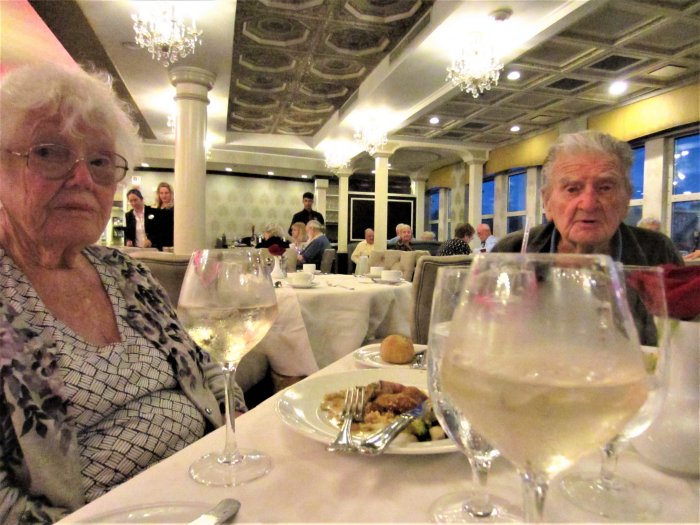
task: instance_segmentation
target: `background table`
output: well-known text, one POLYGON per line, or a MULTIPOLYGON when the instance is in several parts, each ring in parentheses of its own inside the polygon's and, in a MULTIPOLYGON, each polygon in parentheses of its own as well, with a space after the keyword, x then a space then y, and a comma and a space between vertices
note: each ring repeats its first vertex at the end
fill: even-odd
MULTIPOLYGON (((219 429, 77 511, 59 523, 66 524, 93 522, 95 516, 125 507, 166 502, 201 502, 212 504, 225 497, 235 497, 243 503, 235 523, 317 522, 338 523, 405 523, 430 521, 428 510, 433 501, 448 492, 471 486, 467 460, 459 453, 417 456, 388 455, 371 457, 326 452, 323 444, 309 439, 288 428, 275 413, 276 402, 283 394, 279 393, 236 420, 240 446, 256 447, 272 456, 273 470, 266 476, 240 487, 218 488, 200 485, 189 478, 188 467, 198 456, 223 447, 224 429, 219 429)), ((664 504, 660 522, 700 522, 699 481, 667 475, 648 466, 631 450, 620 455, 619 473, 654 490, 664 504)), ((553 522, 605 522, 609 521, 580 511, 568 502, 561 493, 555 480, 548 496, 545 520, 553 522)), ((518 476, 504 459, 496 459, 489 481, 490 490, 520 505, 520 488, 518 476)), ((316 374, 327 374, 356 369, 351 354, 316 374)), ((598 454, 592 454, 575 467, 597 470, 599 466, 598 454)))
POLYGON ((348 275, 316 275, 313 288, 292 288, 285 282, 283 287, 277 289, 278 317, 270 332, 257 347, 268 356, 273 370, 283 375, 292 376, 307 375, 334 362, 358 348, 368 339, 380 338, 393 333, 410 335, 409 314, 411 299, 411 283, 385 284, 377 283, 367 278, 358 278, 348 275))

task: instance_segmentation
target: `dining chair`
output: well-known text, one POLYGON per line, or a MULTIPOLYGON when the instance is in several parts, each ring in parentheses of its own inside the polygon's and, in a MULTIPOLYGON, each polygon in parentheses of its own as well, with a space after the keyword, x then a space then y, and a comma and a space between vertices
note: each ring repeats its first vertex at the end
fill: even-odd
POLYGON ((325 274, 332 273, 335 265, 336 250, 332 248, 328 248, 323 251, 320 267, 320 271, 325 274))
POLYGON ((415 270, 412 283, 411 314, 410 324, 412 341, 416 344, 427 344, 433 295, 438 269, 445 266, 470 266, 473 255, 453 255, 451 256, 424 256, 418 259, 415 270))

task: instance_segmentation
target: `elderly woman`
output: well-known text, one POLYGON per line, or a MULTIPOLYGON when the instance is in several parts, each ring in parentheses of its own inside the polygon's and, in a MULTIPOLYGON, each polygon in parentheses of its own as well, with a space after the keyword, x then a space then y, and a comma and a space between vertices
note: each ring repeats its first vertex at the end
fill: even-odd
POLYGON ((271 223, 265 226, 263 230, 263 240, 257 244, 256 248, 269 248, 274 245, 278 246, 279 248, 283 250, 289 247, 289 243, 284 238, 284 231, 280 225, 271 223))
POLYGON ((306 225, 306 233, 309 239, 307 245, 297 257, 298 265, 309 264, 315 264, 319 270, 324 250, 331 247, 330 241, 322 232, 323 227, 319 221, 311 220, 306 225))
POLYGON ((437 255, 439 256, 456 255, 468 255, 472 253, 472 251, 469 243, 471 242, 475 233, 474 227, 468 223, 459 223, 455 229, 455 237, 443 243, 438 250, 437 255))
POLYGON ((157 246, 160 250, 164 247, 172 247, 174 244, 174 191, 171 185, 166 182, 160 182, 157 187, 156 194, 156 208, 158 211, 157 242, 157 246))
MULTIPOLYGON (((629 174, 632 161, 632 153, 629 145, 607 134, 595 131, 585 131, 561 136, 550 150, 542 168, 544 183, 542 190, 543 201, 548 223, 530 229, 527 252, 578 253, 598 253, 611 255, 614 260, 630 265, 657 265, 667 263, 683 264, 681 256, 668 237, 660 233, 624 224, 632 191, 629 174)), ((493 251, 520 251, 524 233, 520 231, 506 236, 495 247, 493 251)))
MULTIPOLYGON (((46 64, 24 67, 5 74, 0 91, 0 339, 0 523, 51 523, 198 439, 222 423, 223 380, 219 370, 185 333, 165 292, 146 269, 119 251, 94 245, 108 222, 117 185, 125 176, 139 143, 135 128, 107 82, 79 70, 46 64)), ((237 407, 244 409, 241 391, 236 392, 237 407)))
POLYGON ((305 223, 301 222, 294 222, 291 227, 291 240, 290 247, 294 248, 299 254, 304 249, 307 243, 306 227, 305 223))

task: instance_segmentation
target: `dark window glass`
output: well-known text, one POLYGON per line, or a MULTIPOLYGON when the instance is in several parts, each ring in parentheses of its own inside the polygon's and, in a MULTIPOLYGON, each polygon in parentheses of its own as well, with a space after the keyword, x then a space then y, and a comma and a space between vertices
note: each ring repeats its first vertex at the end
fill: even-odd
POLYGON ((625 224, 632 226, 636 226, 639 221, 642 217, 642 206, 630 206, 628 209, 628 213, 624 221, 625 224))
POLYGON ((700 134, 697 134, 675 139, 674 155, 673 195, 679 195, 700 192, 700 134))
POLYGON ((700 248, 700 201, 688 201, 684 202, 677 202, 672 205, 672 214, 671 237, 677 248, 682 251, 691 252, 700 248))
POLYGON ((644 170, 645 150, 644 146, 632 149, 633 155, 633 162, 631 168, 631 172, 632 192, 631 199, 643 199, 644 183, 644 170))
POLYGON ((520 230, 524 228, 525 220, 525 216, 512 216, 507 218, 507 233, 509 233, 520 230))
POLYGON ((482 187, 482 215, 494 215, 494 204, 495 184, 495 180, 491 179, 483 182, 482 187))
POLYGON ((437 240, 438 236, 438 223, 431 223, 430 226, 430 231, 432 231, 435 235, 437 240))
POLYGON ((482 218, 482 223, 487 224, 488 224, 492 232, 493 232, 493 218, 482 218))
POLYGON ((429 202, 429 207, 430 213, 429 215, 430 221, 435 221, 439 219, 439 190, 435 189, 431 191, 429 202))
POLYGON ((512 174, 508 178, 508 212, 524 211, 526 204, 526 173, 512 174))

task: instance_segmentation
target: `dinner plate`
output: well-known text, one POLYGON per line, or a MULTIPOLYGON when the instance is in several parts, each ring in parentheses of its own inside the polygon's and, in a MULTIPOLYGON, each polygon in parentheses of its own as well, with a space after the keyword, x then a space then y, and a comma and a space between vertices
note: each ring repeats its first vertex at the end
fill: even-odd
MULTIPOLYGON (((315 376, 297 383, 287 388, 276 405, 276 412, 292 430, 321 443, 328 444, 334 440, 339 429, 332 423, 329 414, 320 408, 324 395, 358 385, 364 385, 381 380, 397 382, 407 386, 414 386, 427 391, 427 375, 425 371, 405 368, 383 368, 358 370, 334 374, 315 376)), ((438 441, 399 443, 392 443, 386 450, 384 454, 411 455, 437 454, 457 451, 456 446, 448 439, 438 441)))
MULTIPOLYGON (((380 343, 363 346, 353 352, 355 362, 368 367, 377 368, 410 368, 411 364, 397 364, 389 363, 383 360, 380 355, 380 343)), ((427 349, 427 345, 418 344, 414 344, 414 348, 415 352, 423 351, 427 349)))
POLYGON ((189 523, 211 508, 213 504, 187 502, 162 502, 162 503, 125 507, 104 513, 90 518, 90 523, 136 524, 155 523, 189 523))

